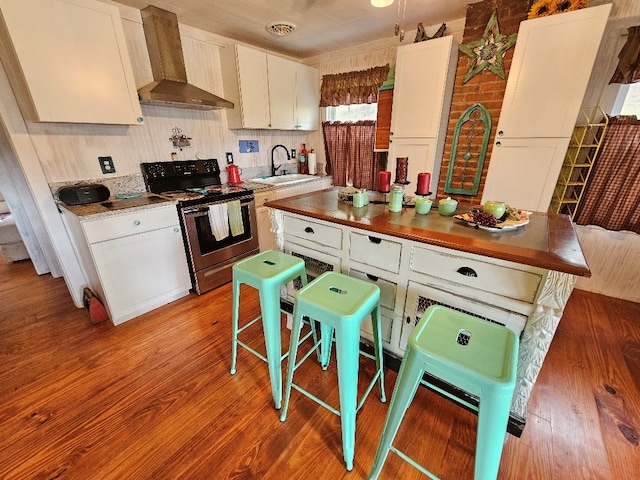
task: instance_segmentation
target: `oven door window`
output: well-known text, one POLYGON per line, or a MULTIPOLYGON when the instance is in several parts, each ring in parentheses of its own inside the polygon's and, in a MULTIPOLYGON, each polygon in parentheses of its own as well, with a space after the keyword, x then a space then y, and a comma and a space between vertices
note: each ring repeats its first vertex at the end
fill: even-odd
POLYGON ((253 234, 251 230, 250 213, 250 204, 241 204, 241 212, 243 229, 243 233, 232 237, 231 232, 226 238, 216 239, 212 231, 209 214, 205 212, 199 214, 194 218, 198 242, 201 255, 205 255, 225 248, 251 239, 253 234))

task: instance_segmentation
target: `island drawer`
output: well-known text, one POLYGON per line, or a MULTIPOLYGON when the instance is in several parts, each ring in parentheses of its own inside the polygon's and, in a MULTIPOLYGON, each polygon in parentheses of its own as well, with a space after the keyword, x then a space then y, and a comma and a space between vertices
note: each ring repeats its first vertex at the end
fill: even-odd
POLYGON ((342 231, 339 227, 334 227, 324 224, 286 215, 284 218, 284 230, 288 236, 292 236, 300 238, 322 245, 337 249, 342 249, 342 231))
POLYGON ((452 254, 432 248, 413 247, 410 263, 410 270, 468 286, 475 289, 530 303, 534 301, 543 274, 531 266, 531 271, 527 271, 486 262, 476 258, 452 254))
POLYGON ((128 236, 172 226, 177 226, 179 222, 175 205, 170 205, 164 207, 148 209, 136 209, 129 210, 124 214, 82 222, 82 226, 88 243, 91 244, 116 238, 128 236))
POLYGON ((400 261, 402 246, 401 242, 392 241, 374 235, 370 235, 354 232, 350 232, 350 241, 349 258, 354 261, 367 265, 373 266, 394 273, 399 273, 400 269, 400 261))
POLYGON ((392 311, 395 309, 396 289, 396 284, 382 278, 356 270, 350 269, 348 275, 352 277, 361 279, 373 283, 379 287, 380 291, 380 306, 388 309, 392 311))

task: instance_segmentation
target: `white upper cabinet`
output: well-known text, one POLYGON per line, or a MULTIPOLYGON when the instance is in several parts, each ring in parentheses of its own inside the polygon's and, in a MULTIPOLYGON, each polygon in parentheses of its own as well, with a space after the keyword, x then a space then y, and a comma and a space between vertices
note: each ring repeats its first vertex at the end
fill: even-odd
POLYGON ((319 82, 317 69, 240 45, 224 48, 221 55, 224 95, 237 106, 226 111, 229 128, 296 130, 317 130, 319 119, 319 82))
POLYGON ((410 190, 416 186, 418 172, 429 172, 432 176, 431 188, 434 197, 437 188, 453 91, 458 54, 456 40, 451 36, 439 38, 404 46, 398 48, 395 75, 388 162, 387 169, 392 172, 392 182, 395 178, 396 157, 405 157, 409 158, 407 180, 411 183, 410 190))
POLYGON ((575 125, 612 4, 598 6, 521 22, 503 103, 482 197, 482 203, 491 200, 503 201, 518 208, 536 211, 546 211, 549 207, 571 134, 575 125))
POLYGON ((296 121, 295 128, 302 130, 318 130, 319 126, 319 113, 320 91, 319 74, 317 69, 312 67, 301 64, 296 64, 296 121))
POLYGON ((267 72, 269 91, 270 127, 276 129, 288 130, 293 129, 296 124, 296 98, 294 94, 296 90, 296 64, 283 58, 271 55, 266 55, 267 59, 267 72))
POLYGON ((554 137, 570 137, 578 115, 611 8, 610 4, 598 6, 521 22, 498 125, 498 136, 547 138, 554 137))
POLYGON ((440 134, 442 125, 446 126, 452 95, 457 59, 457 43, 452 35, 399 47, 397 53, 392 113, 391 130, 393 138, 400 137, 436 137, 440 134))
POLYGON ((267 129, 270 124, 268 79, 266 74, 267 70, 267 61, 265 53, 239 45, 225 47, 221 52, 222 75, 225 98, 234 103, 235 108, 226 110, 229 128, 246 128, 267 129))
POLYGON ((5 65, 24 116, 31 121, 112 124, 137 124, 142 122, 141 111, 118 8, 100 1, 90 0, 0 0, 0 8, 3 20, 0 35, 2 55, 9 61, 5 65))

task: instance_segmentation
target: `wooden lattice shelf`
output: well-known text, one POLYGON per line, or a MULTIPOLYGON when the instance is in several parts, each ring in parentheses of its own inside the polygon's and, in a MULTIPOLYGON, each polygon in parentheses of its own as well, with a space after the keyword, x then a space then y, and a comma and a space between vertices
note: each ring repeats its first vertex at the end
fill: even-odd
POLYGON ((573 131, 568 149, 557 182, 549 209, 549 213, 557 213, 566 214, 573 218, 576 212, 593 165, 600 149, 608 123, 608 118, 599 106, 585 106, 581 110, 577 125, 573 131))

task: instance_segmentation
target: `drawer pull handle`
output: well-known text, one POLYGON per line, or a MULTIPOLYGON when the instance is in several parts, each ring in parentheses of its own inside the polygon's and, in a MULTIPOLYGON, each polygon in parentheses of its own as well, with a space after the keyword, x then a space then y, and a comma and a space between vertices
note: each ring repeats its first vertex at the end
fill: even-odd
POLYGON ((313 229, 314 228, 308 227, 306 227, 304 231, 311 234, 315 233, 313 229))
POLYGON ((376 237, 368 236, 369 241, 372 243, 376 244, 380 244, 382 240, 381 238, 376 237))
POLYGON ((136 220, 132 223, 136 226, 138 226, 142 223, 138 220, 136 220))
POLYGON ((411 322, 411 317, 409 316, 407 316, 406 319, 407 324, 410 324, 411 322))
POLYGON ((366 274, 367 278, 372 281, 375 282, 377 282, 379 279, 379 277, 370 274, 366 274))
POLYGON ((471 277, 478 277, 476 271, 469 267, 461 267, 456 271, 459 273, 466 276, 471 277))

